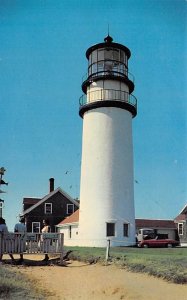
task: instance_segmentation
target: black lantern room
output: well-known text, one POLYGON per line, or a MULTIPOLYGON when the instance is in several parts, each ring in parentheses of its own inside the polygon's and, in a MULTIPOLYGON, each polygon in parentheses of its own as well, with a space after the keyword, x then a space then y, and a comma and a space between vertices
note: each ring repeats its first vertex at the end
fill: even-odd
POLYGON ((119 107, 127 110, 131 112, 133 117, 135 117, 137 113, 137 101, 135 97, 131 94, 134 90, 134 80, 133 75, 129 73, 128 66, 128 59, 130 58, 131 54, 130 50, 125 46, 118 43, 114 43, 112 37, 108 35, 104 40, 104 42, 91 46, 86 52, 86 56, 88 60, 88 72, 85 79, 82 84, 82 89, 85 95, 80 98, 80 106, 79 113, 82 118, 84 113, 89 110, 94 108, 106 106, 115 107, 119 107))

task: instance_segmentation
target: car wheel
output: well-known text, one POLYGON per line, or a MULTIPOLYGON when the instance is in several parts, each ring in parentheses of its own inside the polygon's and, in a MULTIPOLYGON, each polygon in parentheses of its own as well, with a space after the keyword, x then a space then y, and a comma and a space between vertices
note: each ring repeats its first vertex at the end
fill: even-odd
POLYGON ((143 245, 144 248, 148 248, 148 245, 146 244, 143 245))
POLYGON ((170 243, 168 244, 167 245, 168 248, 172 248, 172 244, 170 243))

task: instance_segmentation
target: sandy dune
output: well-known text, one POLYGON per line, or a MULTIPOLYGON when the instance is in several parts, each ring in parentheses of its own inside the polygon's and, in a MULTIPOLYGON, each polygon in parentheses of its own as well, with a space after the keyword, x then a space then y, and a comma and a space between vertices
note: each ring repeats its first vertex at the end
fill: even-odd
MULTIPOLYGON (((160 279, 141 274, 132 273, 114 266, 114 265, 103 266, 98 264, 89 265, 84 263, 69 261, 66 267, 52 265, 36 266, 16 266, 20 272, 27 274, 30 277, 37 280, 40 286, 51 291, 54 296, 50 296, 49 299, 76 300, 80 299, 81 300, 104 300, 108 299, 117 300, 123 299, 128 300, 187 300, 187 286, 168 283, 160 279)), ((27 258, 37 260, 44 258, 37 256, 27 258)))

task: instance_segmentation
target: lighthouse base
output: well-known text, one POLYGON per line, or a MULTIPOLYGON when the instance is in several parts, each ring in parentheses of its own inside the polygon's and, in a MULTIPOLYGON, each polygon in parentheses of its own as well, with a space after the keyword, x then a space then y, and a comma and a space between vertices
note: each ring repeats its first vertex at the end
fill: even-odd
MULTIPOLYGON (((127 247, 136 245, 135 232, 135 223, 134 218, 128 220, 121 217, 117 219, 107 218, 101 217, 96 211, 94 212, 95 218, 94 218, 95 222, 89 222, 88 218, 84 214, 84 220, 82 217, 81 221, 83 222, 79 223, 78 238, 78 242, 79 246, 92 247, 106 247, 108 243, 108 240, 110 240, 110 247, 121 247, 119 246, 127 247)), ((81 210, 80 215, 81 217, 81 210)))

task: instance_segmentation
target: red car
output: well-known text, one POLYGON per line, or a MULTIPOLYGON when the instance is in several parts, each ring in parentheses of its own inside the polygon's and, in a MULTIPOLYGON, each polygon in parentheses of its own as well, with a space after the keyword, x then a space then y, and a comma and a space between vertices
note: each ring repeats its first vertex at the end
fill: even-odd
POLYGON ((174 247, 179 245, 179 242, 175 240, 169 239, 162 239, 154 238, 156 239, 152 239, 144 240, 140 242, 139 241, 138 247, 142 247, 146 248, 151 247, 174 247))

